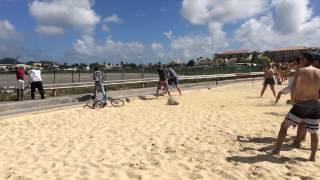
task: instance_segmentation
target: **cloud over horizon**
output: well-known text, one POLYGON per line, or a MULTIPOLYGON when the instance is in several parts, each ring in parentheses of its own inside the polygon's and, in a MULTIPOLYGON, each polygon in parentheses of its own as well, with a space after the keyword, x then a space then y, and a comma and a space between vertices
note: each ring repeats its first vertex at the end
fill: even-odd
POLYGON ((16 57, 21 51, 22 50, 19 44, 22 38, 22 35, 16 30, 14 25, 8 20, 4 19, 0 19, 0 54, 4 57, 16 57))
MULTIPOLYGON (((69 61, 80 60, 90 62, 102 62, 106 60, 111 62, 124 61, 140 61, 142 56, 145 61, 166 62, 176 58, 185 61, 199 57, 212 57, 212 53, 218 53, 225 50, 236 49, 266 50, 280 47, 297 46, 320 46, 320 12, 317 1, 307 0, 243 0, 239 1, 231 0, 183 0, 179 2, 179 6, 172 6, 171 2, 157 4, 150 14, 148 10, 154 6, 149 5, 133 7, 131 12, 125 9, 121 9, 121 3, 113 7, 113 3, 119 3, 100 0, 29 0, 22 3, 31 17, 24 17, 28 22, 19 22, 21 14, 14 13, 18 18, 10 18, 10 16, 0 19, 0 56, 14 56, 22 54, 29 58, 45 57, 55 59, 60 58, 69 61), (112 27, 116 24, 122 24, 116 31, 112 31, 112 27), (24 41, 24 37, 34 39, 33 43, 24 41), (137 12, 144 16, 136 16, 137 12)), ((18 4, 18 0, 13 3, 5 3, 6 6, 18 4)))
POLYGON ((90 32, 94 29, 96 24, 100 22, 100 18, 92 8, 94 1, 92 0, 79 0, 75 1, 65 0, 53 0, 49 1, 33 0, 29 5, 29 10, 31 15, 36 19, 38 24, 37 31, 44 34, 53 35, 62 34, 68 29, 78 29, 84 31, 90 32))

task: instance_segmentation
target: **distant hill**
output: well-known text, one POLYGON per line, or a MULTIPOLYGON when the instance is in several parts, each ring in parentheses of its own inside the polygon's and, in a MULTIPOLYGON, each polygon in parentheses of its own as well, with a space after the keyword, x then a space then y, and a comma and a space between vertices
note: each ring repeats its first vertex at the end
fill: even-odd
POLYGON ((21 63, 15 60, 17 59, 12 58, 4 58, 0 59, 0 64, 18 64, 21 63))

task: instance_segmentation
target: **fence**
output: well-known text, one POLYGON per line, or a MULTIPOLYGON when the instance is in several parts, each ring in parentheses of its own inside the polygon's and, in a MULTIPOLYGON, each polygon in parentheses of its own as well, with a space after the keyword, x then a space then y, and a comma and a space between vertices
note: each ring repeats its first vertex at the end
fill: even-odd
MULTIPOLYGON (((238 73, 261 72, 263 69, 263 67, 233 66, 219 66, 217 67, 201 67, 203 68, 195 67, 173 67, 177 74, 181 76, 200 75, 227 74, 234 73, 238 73)), ((92 81, 92 72, 72 71, 67 72, 65 71, 42 71, 42 76, 44 84, 52 84, 83 83, 92 81)), ((104 75, 107 82, 109 81, 126 80, 156 78, 158 77, 156 70, 156 68, 141 68, 128 68, 108 70, 104 70, 104 75)), ((6 87, 10 87, 15 86, 16 80, 14 73, 0 73, 0 88, 6 87)), ((28 78, 25 79, 28 81, 28 78)))

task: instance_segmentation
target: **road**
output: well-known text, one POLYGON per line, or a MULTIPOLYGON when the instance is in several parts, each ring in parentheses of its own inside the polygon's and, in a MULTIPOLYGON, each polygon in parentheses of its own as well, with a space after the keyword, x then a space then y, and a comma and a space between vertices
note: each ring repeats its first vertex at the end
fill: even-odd
MULTIPOLYGON (((0 87, 2 87, 15 86, 16 80, 15 74, 11 73, 13 74, 0 74, 0 87)), ((56 84, 67 83, 72 83, 72 74, 70 73, 57 73, 55 76, 55 82, 56 84)), ((92 74, 90 73, 80 73, 80 80, 79 77, 79 73, 74 73, 74 82, 88 82, 92 81, 92 74)), ((54 75, 52 74, 42 74, 42 76, 44 84, 53 84, 54 82, 54 75)), ((107 73, 106 76, 106 81, 115 80, 121 80, 121 73, 107 73)), ((124 79, 139 79, 142 77, 140 73, 124 73, 124 79)), ((158 74, 144 74, 145 79, 146 78, 156 78, 158 74)), ((28 78, 25 78, 26 82, 28 82, 28 78)))

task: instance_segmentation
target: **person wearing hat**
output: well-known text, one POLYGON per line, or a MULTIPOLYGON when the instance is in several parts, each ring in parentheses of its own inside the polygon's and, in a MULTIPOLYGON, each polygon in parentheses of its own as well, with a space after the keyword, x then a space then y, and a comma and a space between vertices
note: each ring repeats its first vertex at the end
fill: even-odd
POLYGON ((17 101, 22 100, 24 100, 24 78, 25 72, 23 67, 19 66, 17 67, 16 68, 16 77, 17 81, 16 86, 16 93, 17 97, 16 99, 17 101))

